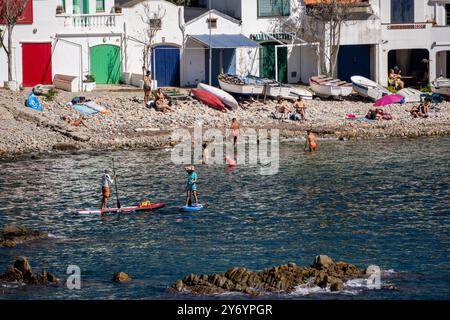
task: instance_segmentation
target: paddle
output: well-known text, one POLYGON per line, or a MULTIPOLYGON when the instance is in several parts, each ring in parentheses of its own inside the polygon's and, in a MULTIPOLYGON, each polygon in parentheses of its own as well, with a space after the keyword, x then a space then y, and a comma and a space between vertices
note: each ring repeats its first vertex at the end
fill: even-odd
MULTIPOLYGON (((113 168, 113 172, 115 179, 114 178, 115 189, 117 204, 117 208, 120 209, 121 207, 118 195, 117 179, 115 169, 114 157, 112 160, 113 168)), ((119 217, 120 215, 120 210, 119 212, 119 217)))

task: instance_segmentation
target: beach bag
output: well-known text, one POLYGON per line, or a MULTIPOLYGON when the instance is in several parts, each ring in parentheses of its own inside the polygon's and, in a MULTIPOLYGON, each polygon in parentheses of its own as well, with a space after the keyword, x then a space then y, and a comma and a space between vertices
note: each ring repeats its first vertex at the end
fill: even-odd
POLYGON ((41 104, 37 97, 35 96, 33 92, 30 92, 25 102, 25 105, 30 108, 40 111, 43 111, 42 105, 41 104))

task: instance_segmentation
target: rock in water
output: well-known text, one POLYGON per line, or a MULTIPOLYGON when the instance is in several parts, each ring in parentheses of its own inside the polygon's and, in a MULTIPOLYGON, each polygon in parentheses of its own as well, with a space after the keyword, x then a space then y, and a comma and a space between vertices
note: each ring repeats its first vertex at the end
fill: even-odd
POLYGON ((14 268, 20 271, 24 276, 24 278, 27 278, 31 276, 33 272, 31 267, 27 259, 27 258, 22 256, 17 259, 14 264, 14 268))
POLYGON ((48 238, 48 234, 44 232, 37 231, 26 227, 13 225, 8 225, 0 229, 0 247, 15 247, 19 243, 26 241, 29 241, 48 238))
POLYGON ((113 281, 118 283, 128 281, 130 280, 129 275, 124 272, 117 272, 113 274, 113 281))
POLYGON ((300 267, 293 263, 277 266, 263 270, 259 272, 255 272, 242 267, 231 268, 223 274, 203 275, 190 274, 183 279, 179 279, 172 287, 173 291, 180 292, 186 291, 198 294, 215 294, 229 291, 234 292, 239 292, 255 296, 272 292, 281 292, 288 293, 294 291, 298 285, 314 284, 322 288, 328 288, 332 291, 341 291, 344 287, 344 281, 354 278, 364 277, 366 270, 344 262, 334 263, 330 257, 322 255, 315 257, 312 267, 300 267))
POLYGON ((333 260, 329 257, 325 255, 318 255, 320 256, 316 256, 314 261, 312 267, 319 270, 331 268, 334 264, 333 260))

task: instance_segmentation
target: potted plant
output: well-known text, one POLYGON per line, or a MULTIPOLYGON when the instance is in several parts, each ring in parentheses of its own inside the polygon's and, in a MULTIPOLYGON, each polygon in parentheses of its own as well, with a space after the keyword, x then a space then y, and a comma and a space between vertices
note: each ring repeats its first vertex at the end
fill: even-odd
POLYGON ((85 76, 85 80, 83 82, 83 91, 88 92, 93 91, 96 87, 95 76, 93 75, 89 74, 85 76))
POLYGON ((63 14, 64 12, 64 7, 61 5, 57 5, 56 10, 56 14, 63 14))
POLYGON ((122 13, 122 9, 120 5, 116 3, 114 6, 114 12, 117 13, 122 13))

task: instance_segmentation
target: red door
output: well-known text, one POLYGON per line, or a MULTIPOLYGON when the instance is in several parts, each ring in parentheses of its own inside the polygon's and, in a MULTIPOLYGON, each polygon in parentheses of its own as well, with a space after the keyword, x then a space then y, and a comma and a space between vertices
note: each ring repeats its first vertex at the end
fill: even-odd
POLYGON ((23 80, 23 86, 34 86, 37 84, 52 84, 52 74, 51 51, 51 43, 22 43, 22 58, 23 80))

